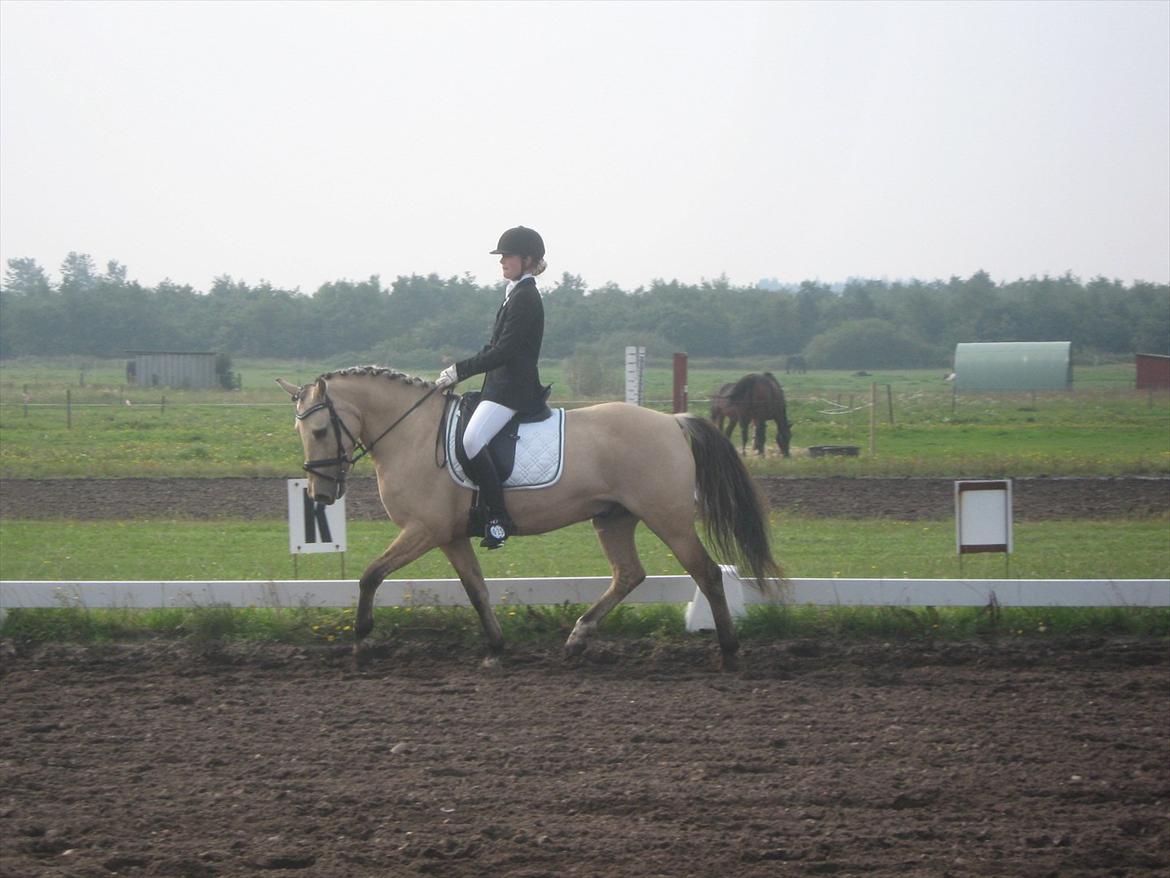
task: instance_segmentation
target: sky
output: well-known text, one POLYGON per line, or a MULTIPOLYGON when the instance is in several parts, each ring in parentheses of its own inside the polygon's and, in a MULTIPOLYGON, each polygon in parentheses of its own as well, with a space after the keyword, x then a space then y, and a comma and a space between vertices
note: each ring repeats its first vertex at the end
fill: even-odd
POLYGON ((205 291, 217 275, 311 293, 326 282, 413 274, 471 275, 483 284, 500 279, 494 249, 501 231, 522 223, 544 235, 551 279, 569 271, 593 288, 612 282, 629 291, 659 279, 695 283, 724 276, 738 286, 761 280, 839 282, 850 277, 944 279, 986 270, 997 282, 1047 274, 1170 282, 1170 2, 714 2, 55 2, 3 0, 0 4, 0 260, 32 256, 54 277, 70 250, 126 264, 129 277, 151 287, 165 278, 205 291))

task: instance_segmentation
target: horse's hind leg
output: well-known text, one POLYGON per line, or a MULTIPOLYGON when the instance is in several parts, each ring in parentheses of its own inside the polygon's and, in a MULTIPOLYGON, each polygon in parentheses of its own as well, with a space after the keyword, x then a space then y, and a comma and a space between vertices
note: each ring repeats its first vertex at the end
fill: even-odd
POLYGON ((734 622, 725 597, 721 569, 711 558, 695 532, 691 519, 672 527, 657 527, 647 516, 647 524, 672 551, 710 603, 720 649, 723 670, 736 670, 738 666, 737 656, 739 645, 734 622))
POLYGON ((456 571, 467 594, 481 621, 488 647, 488 654, 484 661, 484 667, 491 667, 496 664, 504 648, 504 639, 500 625, 491 607, 487 587, 477 558, 468 539, 457 539, 441 548, 456 571))
POLYGON ((634 535, 639 519, 624 509, 614 514, 597 516, 592 520, 600 542, 613 570, 613 578, 610 586, 600 599, 578 619, 565 645, 566 652, 572 656, 584 651, 602 619, 639 584, 646 578, 646 573, 637 554, 634 535))

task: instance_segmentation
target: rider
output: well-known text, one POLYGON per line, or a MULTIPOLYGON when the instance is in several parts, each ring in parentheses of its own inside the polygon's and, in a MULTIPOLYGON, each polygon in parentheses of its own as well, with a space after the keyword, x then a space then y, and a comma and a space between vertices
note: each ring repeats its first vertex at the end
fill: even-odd
POLYGON ((479 353, 444 369, 436 382, 441 389, 480 373, 485 373, 481 399, 466 427, 462 445, 469 462, 468 473, 479 487, 482 498, 489 510, 481 547, 497 549, 516 528, 505 508, 501 481, 487 447, 491 439, 518 413, 532 414, 544 404, 548 389, 541 385, 537 366, 543 337, 544 317, 542 300, 534 278, 546 269, 544 241, 535 230, 520 226, 504 231, 493 254, 499 254, 503 277, 508 281, 504 300, 497 313, 490 341, 479 353))

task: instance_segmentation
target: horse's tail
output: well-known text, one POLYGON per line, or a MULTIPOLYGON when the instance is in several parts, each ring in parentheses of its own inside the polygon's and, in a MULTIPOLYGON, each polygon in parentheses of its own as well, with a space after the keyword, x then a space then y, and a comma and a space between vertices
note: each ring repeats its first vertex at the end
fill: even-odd
POLYGON ((676 416, 689 439, 696 466, 696 488, 699 511, 708 539, 720 555, 747 570, 758 587, 765 591, 767 577, 783 578, 782 570, 772 557, 766 503, 730 441, 707 420, 683 413, 676 416))

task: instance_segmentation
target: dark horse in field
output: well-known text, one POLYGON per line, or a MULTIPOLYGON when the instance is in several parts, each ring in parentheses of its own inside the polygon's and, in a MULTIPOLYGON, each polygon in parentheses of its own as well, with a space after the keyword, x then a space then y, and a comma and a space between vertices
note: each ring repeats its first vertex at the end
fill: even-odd
POLYGON ((736 383, 726 383, 713 395, 710 405, 710 420, 730 439, 737 425, 741 428, 741 454, 746 453, 748 430, 751 419, 739 404, 730 402, 729 396, 736 383))
POLYGON ((738 423, 741 430, 741 451, 746 452, 747 428, 749 423, 756 425, 754 447, 761 457, 765 453, 767 422, 771 420, 777 423, 777 444, 784 458, 790 456, 791 425, 786 414, 786 399, 779 383, 771 372, 747 374, 733 384, 724 385, 712 399, 711 410, 711 419, 729 438, 738 423), (724 428, 725 419, 729 421, 728 427, 724 428))
POLYGON ((786 364, 785 369, 786 373, 797 372, 804 375, 807 371, 806 363, 802 355, 789 355, 786 360, 786 364))

